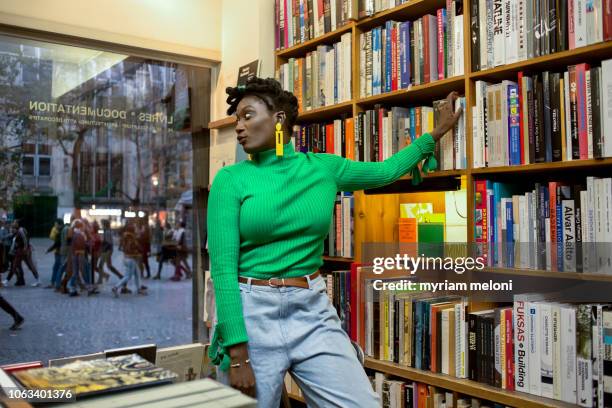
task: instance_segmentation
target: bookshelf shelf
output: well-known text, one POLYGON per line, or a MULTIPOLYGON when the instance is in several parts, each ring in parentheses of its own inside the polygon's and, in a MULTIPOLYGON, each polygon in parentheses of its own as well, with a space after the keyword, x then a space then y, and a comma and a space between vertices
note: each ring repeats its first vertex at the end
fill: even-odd
POLYGON ((234 116, 229 116, 215 121, 209 122, 208 127, 210 129, 222 129, 227 128, 233 126, 236 122, 236 117, 234 116))
POLYGON ((405 21, 413 18, 417 18, 423 15, 434 11, 439 8, 445 7, 445 0, 414 0, 388 10, 382 11, 372 16, 359 20, 356 25, 360 31, 367 31, 372 28, 385 23, 385 21, 390 20, 405 21))
POLYGON ((599 168, 612 167, 612 158, 604 158, 602 159, 576 160, 545 163, 540 163, 516 166, 505 166, 497 167, 475 168, 470 171, 474 175, 508 174, 536 173, 541 172, 554 172, 556 173, 566 171, 591 170, 599 168))
POLYGON ((487 268, 480 272, 488 273, 505 274, 522 276, 541 277, 559 279, 569 279, 589 281, 599 281, 612 282, 612 274, 594 273, 566 272, 530 269, 510 268, 495 267, 491 268, 487 268))
POLYGON ((410 380, 424 383, 439 387, 464 394, 516 407, 527 408, 565 408, 577 406, 559 401, 535 396, 518 392, 508 391, 466 379, 461 379, 442 374, 434 373, 413 368, 401 366, 394 363, 377 360, 372 358, 366 357, 365 362, 365 367, 381 372, 410 380))
POLYGON ((349 100, 337 104, 300 112, 298 115, 298 123, 307 122, 329 120, 327 119, 335 118, 343 114, 352 115, 353 104, 353 100, 349 100))
POLYGON ((350 21, 342 27, 318 37, 282 50, 277 50, 275 53, 277 58, 285 59, 303 56, 308 52, 314 50, 318 45, 325 44, 331 44, 335 42, 344 34, 348 32, 351 32, 355 22, 350 21))
POLYGON ((595 61, 612 57, 612 41, 600 43, 547 55, 485 70, 471 73, 469 76, 471 80, 501 80, 510 78, 520 71, 538 70, 548 70, 563 69, 572 64, 595 60, 595 61))
POLYGON ((405 105, 408 103, 425 102, 430 102, 435 98, 442 98, 452 91, 460 91, 464 89, 465 81, 465 76, 457 76, 420 85, 416 85, 409 88, 358 99, 356 103, 362 108, 366 109, 372 107, 376 104, 393 104, 395 103, 405 105))
POLYGON ((324 262, 341 263, 345 263, 349 264, 353 262, 354 262, 354 258, 350 258, 334 256, 323 256, 322 258, 324 262))

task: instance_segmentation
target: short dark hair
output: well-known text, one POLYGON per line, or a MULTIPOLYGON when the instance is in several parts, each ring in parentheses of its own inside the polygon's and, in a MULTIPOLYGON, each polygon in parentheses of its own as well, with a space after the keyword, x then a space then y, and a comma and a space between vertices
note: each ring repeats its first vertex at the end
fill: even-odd
POLYGON ((286 128, 291 136, 293 132, 293 127, 297 119, 298 113, 298 102, 296 97, 290 92, 283 90, 281 85, 277 80, 270 78, 265 79, 256 77, 252 77, 247 81, 246 85, 234 87, 227 87, 226 92, 228 95, 227 102, 229 106, 226 114, 230 115, 234 114, 240 101, 247 95, 253 95, 262 100, 271 111, 284 111, 286 115, 286 128))

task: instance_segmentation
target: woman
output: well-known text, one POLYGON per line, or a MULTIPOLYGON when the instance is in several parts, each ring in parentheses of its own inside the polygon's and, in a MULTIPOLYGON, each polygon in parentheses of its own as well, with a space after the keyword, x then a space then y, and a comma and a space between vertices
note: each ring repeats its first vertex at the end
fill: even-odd
POLYGON ((98 266, 98 270, 105 280, 108 280, 110 276, 109 274, 105 272, 105 264, 109 269, 110 271, 120 279, 124 276, 113 266, 112 261, 112 257, 114 249, 114 242, 110 222, 108 219, 102 219, 102 225, 103 231, 102 235, 101 254, 99 260, 98 266))
POLYGON ((323 243, 329 229, 336 193, 377 187, 393 182, 432 155, 437 140, 454 126, 462 112, 452 113, 456 93, 450 94, 440 110, 439 126, 384 162, 378 163, 354 162, 332 154, 296 153, 289 139, 299 111, 296 98, 272 79, 252 78, 245 87, 227 88, 230 115, 236 112, 237 140, 253 159, 220 169, 211 187, 208 211, 208 241, 216 300, 217 320, 209 353, 212 360, 223 370, 229 369, 229 384, 258 399, 259 407, 278 407, 286 371, 290 370, 310 406, 379 407, 379 402, 326 294, 325 283, 317 271, 322 263, 323 243), (279 136, 281 145, 277 154, 275 140, 279 136))
POLYGON ((140 246, 137 239, 137 233, 136 228, 133 222, 128 222, 123 233, 121 241, 121 247, 124 253, 124 264, 126 272, 123 278, 111 289, 114 296, 119 297, 119 288, 125 285, 134 277, 136 291, 138 295, 147 295, 146 287, 140 285, 140 279, 138 270, 138 263, 141 259, 140 246))
POLYGON ((147 220, 144 220, 139 227, 138 234, 138 239, 140 246, 141 259, 138 264, 139 270, 142 278, 145 279, 151 278, 151 273, 149 263, 149 258, 151 250, 151 237, 149 225, 147 220))

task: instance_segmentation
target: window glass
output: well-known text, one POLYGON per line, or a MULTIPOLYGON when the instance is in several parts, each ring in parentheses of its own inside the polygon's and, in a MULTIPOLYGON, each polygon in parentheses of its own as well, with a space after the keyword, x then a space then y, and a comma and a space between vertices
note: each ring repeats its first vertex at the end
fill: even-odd
POLYGON ((46 365, 50 359, 100 352, 114 348, 152 343, 160 347, 190 343, 192 339, 192 211, 193 181, 191 84, 209 79, 210 71, 170 62, 0 35, 0 236, 0 279, 8 281, 1 294, 25 319, 24 327, 1 340, 0 364, 39 360, 46 365), (31 259, 11 252, 11 237, 20 227, 28 234, 32 246, 31 259), (172 239, 180 229, 188 239, 179 247, 172 239), (132 276, 125 286, 119 282, 123 276, 132 276))

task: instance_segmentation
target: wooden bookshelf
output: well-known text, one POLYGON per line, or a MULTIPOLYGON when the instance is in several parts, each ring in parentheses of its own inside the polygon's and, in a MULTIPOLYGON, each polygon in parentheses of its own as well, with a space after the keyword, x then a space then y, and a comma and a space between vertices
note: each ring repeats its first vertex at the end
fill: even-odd
MULTIPOLYGON (((333 106, 319 108, 300 113, 299 122, 313 122, 337 119, 346 114, 354 116, 379 104, 386 106, 409 106, 444 98, 450 91, 458 91, 464 94, 466 99, 465 117, 466 135, 467 169, 461 170, 439 171, 425 175, 421 186, 411 186, 409 174, 391 185, 373 192, 380 195, 379 201, 372 201, 370 192, 355 192, 355 259, 324 257, 324 261, 330 265, 361 261, 361 243, 371 241, 389 242, 393 235, 388 229, 397 219, 399 197, 406 197, 402 193, 409 193, 420 199, 425 192, 434 191, 427 186, 432 182, 453 181, 460 180, 467 190, 467 221, 468 243, 474 243, 474 180, 486 178, 504 178, 521 177, 527 184, 542 179, 569 178, 573 175, 602 175, 612 169, 612 158, 541 163, 527 165, 480 168, 473 168, 472 123, 472 111, 476 104, 475 84, 477 80, 496 81, 515 78, 519 71, 531 72, 563 70, 569 65, 585 62, 591 63, 612 57, 612 41, 596 44, 543 56, 476 72, 471 70, 470 24, 471 0, 465 0, 463 7, 464 37, 466 46, 464 50, 464 75, 458 76, 364 98, 360 96, 359 35, 390 20, 399 21, 414 20, 426 14, 434 14, 436 10, 446 6, 446 0, 411 0, 404 4, 349 23, 318 38, 275 52, 275 68, 287 62, 288 58, 304 57, 319 45, 337 43, 343 34, 350 32, 352 36, 352 99, 333 106)), ((436 386, 458 393, 493 401, 506 405, 523 408, 572 407, 576 405, 523 393, 508 391, 466 379, 461 379, 367 358, 364 366, 368 368, 409 380, 417 381, 436 386)), ((510 275, 539 277, 547 279, 573 279, 587 281, 612 282, 612 275, 509 268, 487 268, 485 272, 510 275)), ((434 200, 434 209, 445 203, 439 197, 434 200)))
POLYGON ((465 79, 463 75, 418 85, 410 86, 409 88, 358 99, 356 102, 361 108, 370 108, 377 104, 405 104, 408 100, 412 104, 426 101, 430 102, 433 99, 440 99, 442 94, 444 96, 453 91, 463 91, 465 79))
POLYGON ((566 408, 575 407, 576 405, 523 393, 505 390, 470 380, 464 379, 403 366, 393 363, 366 357, 365 362, 365 367, 371 369, 408 380, 415 381, 432 385, 463 394, 515 407, 526 408, 566 408))
POLYGON ((345 263, 349 264, 354 262, 354 258, 341 257, 337 256, 323 256, 323 261, 327 262, 338 263, 345 263))
POLYGON ((345 25, 321 36, 290 47, 279 50, 275 52, 277 58, 286 60, 288 58, 304 56, 306 52, 314 50, 319 45, 324 44, 328 45, 338 41, 343 34, 352 31, 354 24, 352 20, 345 25))
POLYGON ((446 3, 445 0, 412 0, 397 7, 379 12, 372 16, 362 19, 357 22, 357 26, 360 31, 367 31, 372 28, 383 24, 388 20, 404 21, 418 18, 437 9, 445 7, 446 3))
POLYGON ((493 80, 500 81, 514 75, 520 71, 534 71, 563 69, 570 65, 585 62, 607 59, 612 57, 612 41, 608 41, 570 50, 563 51, 535 58, 530 59, 485 70, 471 73, 469 79, 476 80, 493 80))
POLYGON ((298 115, 297 123, 323 121, 337 118, 344 114, 352 117, 353 104, 353 100, 347 101, 336 104, 300 112, 298 115))
POLYGON ((507 174, 520 174, 550 172, 558 173, 567 171, 570 172, 588 170, 586 171, 595 170, 601 168, 605 168, 612 167, 612 158, 604 158, 600 159, 576 160, 545 163, 539 163, 523 165, 477 168, 471 169, 471 174, 478 175, 507 174))

